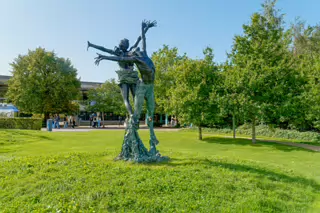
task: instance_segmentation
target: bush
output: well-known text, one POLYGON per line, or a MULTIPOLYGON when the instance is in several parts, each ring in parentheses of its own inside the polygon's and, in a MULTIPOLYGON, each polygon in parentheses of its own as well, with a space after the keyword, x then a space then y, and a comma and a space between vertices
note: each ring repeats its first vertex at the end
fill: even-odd
MULTIPOLYGON (((266 125, 260 125, 256 126, 256 135, 259 136, 264 136, 274 138, 294 139, 299 140, 315 142, 320 142, 320 134, 316 132, 300 132, 296 130, 286 130, 277 128, 273 128, 266 125)), ((245 124, 241 126, 240 126, 236 129, 236 133, 242 135, 246 135, 251 136, 252 132, 252 128, 250 124, 245 124)), ((233 133, 232 129, 228 128, 223 129, 211 128, 203 128, 203 132, 207 132, 221 134, 231 134, 233 133)), ((198 131, 196 127, 192 128, 190 129, 196 131, 198 131)))
POLYGON ((42 126, 42 119, 36 118, 24 118, 18 117, 16 118, 0 118, 0 128, 3 129, 25 129, 36 130, 40 130, 42 126))

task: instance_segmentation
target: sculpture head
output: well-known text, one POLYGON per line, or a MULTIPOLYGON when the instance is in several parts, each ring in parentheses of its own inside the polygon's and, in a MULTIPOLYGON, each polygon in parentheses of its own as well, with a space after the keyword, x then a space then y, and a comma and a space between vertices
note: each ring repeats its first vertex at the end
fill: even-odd
POLYGON ((121 40, 119 44, 119 48, 123 51, 125 52, 125 50, 126 52, 129 47, 129 40, 125 38, 121 40))

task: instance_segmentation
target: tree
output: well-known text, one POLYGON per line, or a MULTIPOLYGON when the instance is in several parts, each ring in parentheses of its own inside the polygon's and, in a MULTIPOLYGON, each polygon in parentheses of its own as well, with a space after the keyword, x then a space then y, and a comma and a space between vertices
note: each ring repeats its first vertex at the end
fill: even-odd
POLYGON ((302 75, 307 79, 307 83, 302 99, 303 104, 300 105, 300 109, 299 111, 303 119, 295 119, 294 125, 298 128, 304 130, 309 129, 316 129, 320 130, 320 25, 312 26, 306 26, 305 22, 299 21, 294 25, 292 26, 293 32, 294 41, 293 52, 295 59, 297 63, 297 69, 299 69, 302 75))
POLYGON ((124 105, 123 100, 120 89, 115 80, 116 79, 112 79, 108 81, 107 81, 99 87, 95 89, 90 90, 88 93, 88 99, 90 103, 95 103, 93 104, 89 104, 88 109, 88 110, 98 112, 112 112, 116 114, 123 115, 125 115, 127 111, 124 105))
POLYGON ((27 55, 20 55, 10 64, 12 68, 12 77, 8 82, 8 87, 7 98, 20 109, 20 111, 27 113, 33 113, 44 114, 44 119, 48 118, 50 113, 64 113, 74 110, 74 106, 71 102, 79 97, 80 80, 77 77, 77 70, 72 65, 70 60, 57 57, 55 53, 50 51, 47 51, 43 48, 38 48, 33 51, 29 50, 27 55))
POLYGON ((232 65, 228 63, 228 60, 226 63, 222 65, 222 70, 221 74, 223 85, 222 90, 223 90, 222 94, 219 98, 219 104, 221 111, 222 116, 227 116, 232 115, 232 120, 233 138, 236 138, 236 127, 237 123, 240 119, 241 111, 241 103, 243 99, 241 92, 239 89, 240 87, 236 84, 240 83, 237 80, 238 76, 236 75, 238 74, 232 65))
POLYGON ((180 60, 175 68, 176 83, 175 87, 170 88, 171 100, 171 105, 180 107, 177 114, 182 122, 191 123, 198 126, 199 134, 199 139, 202 140, 202 127, 206 126, 208 123, 212 122, 216 119, 219 109, 214 97, 210 99, 210 96, 216 97, 217 91, 217 84, 219 78, 218 69, 213 60, 213 52, 211 48, 206 48, 204 51, 205 58, 201 60, 193 60, 185 57, 183 60, 180 60))
POLYGON ((282 15, 278 15, 278 11, 274 7, 276 1, 267 1, 263 6, 264 10, 262 14, 258 13, 254 13, 251 18, 251 23, 248 25, 243 25, 244 34, 241 36, 235 36, 232 52, 228 55, 233 68, 229 74, 234 76, 229 76, 230 81, 229 84, 234 85, 232 91, 237 96, 246 119, 252 123, 252 142, 256 143, 255 132, 255 126, 258 121, 269 122, 285 120, 293 111, 291 102, 301 95, 302 88, 305 83, 299 72, 295 69, 293 58, 289 50, 290 42, 290 31, 284 31, 282 15))
POLYGON ((174 67, 178 60, 182 60, 180 59, 183 58, 178 55, 178 48, 170 48, 166 45, 165 45, 152 55, 152 59, 155 65, 156 70, 155 85, 155 90, 154 88, 156 103, 156 108, 157 112, 164 113, 172 113, 175 111, 170 107, 172 107, 171 102, 171 97, 168 91, 175 86, 176 81, 175 76, 175 72, 174 67))

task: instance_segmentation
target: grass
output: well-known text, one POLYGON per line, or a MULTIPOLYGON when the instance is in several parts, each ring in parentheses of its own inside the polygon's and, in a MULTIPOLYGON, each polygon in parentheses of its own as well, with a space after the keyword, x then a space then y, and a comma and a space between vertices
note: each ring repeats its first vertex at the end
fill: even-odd
MULTIPOLYGON (((159 149, 162 154, 170 156, 172 160, 168 163, 154 164, 135 164, 123 162, 114 162, 113 158, 119 153, 123 136, 123 131, 63 132, 55 132, 51 133, 34 131, 0 130, 0 212, 184 212, 320 212, 320 170, 319 153, 314 152, 295 147, 291 147, 273 143, 259 143, 251 146, 251 140, 225 138, 213 135, 206 135, 203 141, 197 140, 197 132, 156 132, 160 142, 159 149)), ((148 141, 148 132, 141 130, 140 134, 143 141, 148 141)))
MULTIPOLYGON (((288 130, 270 127, 266 125, 257 125, 256 128, 256 136, 261 139, 268 140, 275 140, 285 142, 292 142, 312 145, 316 146, 320 146, 320 133, 316 132, 306 131, 308 132, 300 132, 296 130, 288 130)), ((252 137, 252 128, 250 124, 245 124, 240 126, 236 129, 236 133, 237 137, 241 137, 250 138, 252 137)), ((223 129, 211 128, 202 128, 204 133, 214 134, 218 135, 231 136, 233 135, 233 130, 227 128, 223 129)), ((194 127, 195 128, 188 128, 182 130, 184 131, 198 131, 198 129, 194 127)))

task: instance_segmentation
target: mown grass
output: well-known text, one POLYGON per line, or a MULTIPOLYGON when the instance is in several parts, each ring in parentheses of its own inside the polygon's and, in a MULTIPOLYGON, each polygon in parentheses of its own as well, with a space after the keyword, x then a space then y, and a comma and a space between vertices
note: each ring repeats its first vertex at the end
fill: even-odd
MULTIPOLYGON (((167 163, 155 164, 135 164, 123 162, 114 162, 113 158, 119 153, 123 135, 123 131, 69 132, 59 132, 53 133, 29 131, 0 131, 0 212, 184 212, 315 212, 319 212, 320 169, 319 153, 308 151, 303 149, 270 143, 259 143, 253 146, 249 140, 239 139, 235 140, 213 136, 207 136, 204 141, 197 141, 197 133, 183 132, 156 132, 161 143, 159 147, 160 152, 171 157, 171 161, 167 163)), ((145 142, 148 138, 148 131, 141 131, 141 137, 145 142)))
MULTIPOLYGON (((308 144, 313 145, 320 146, 320 133, 316 132, 300 132, 296 130, 286 130, 277 128, 273 128, 266 125, 257 125, 256 128, 256 136, 261 139, 270 140, 274 140, 286 142, 288 141, 298 143, 308 144)), ((245 124, 240 126, 236 129, 236 133, 237 137, 244 137, 248 138, 252 137, 252 128, 249 124, 245 124)), ((228 128, 223 129, 211 128, 202 128, 204 133, 224 135, 227 136, 233 136, 233 130, 228 128)), ((196 127, 183 129, 183 131, 193 132, 197 132, 198 129, 196 127)))

